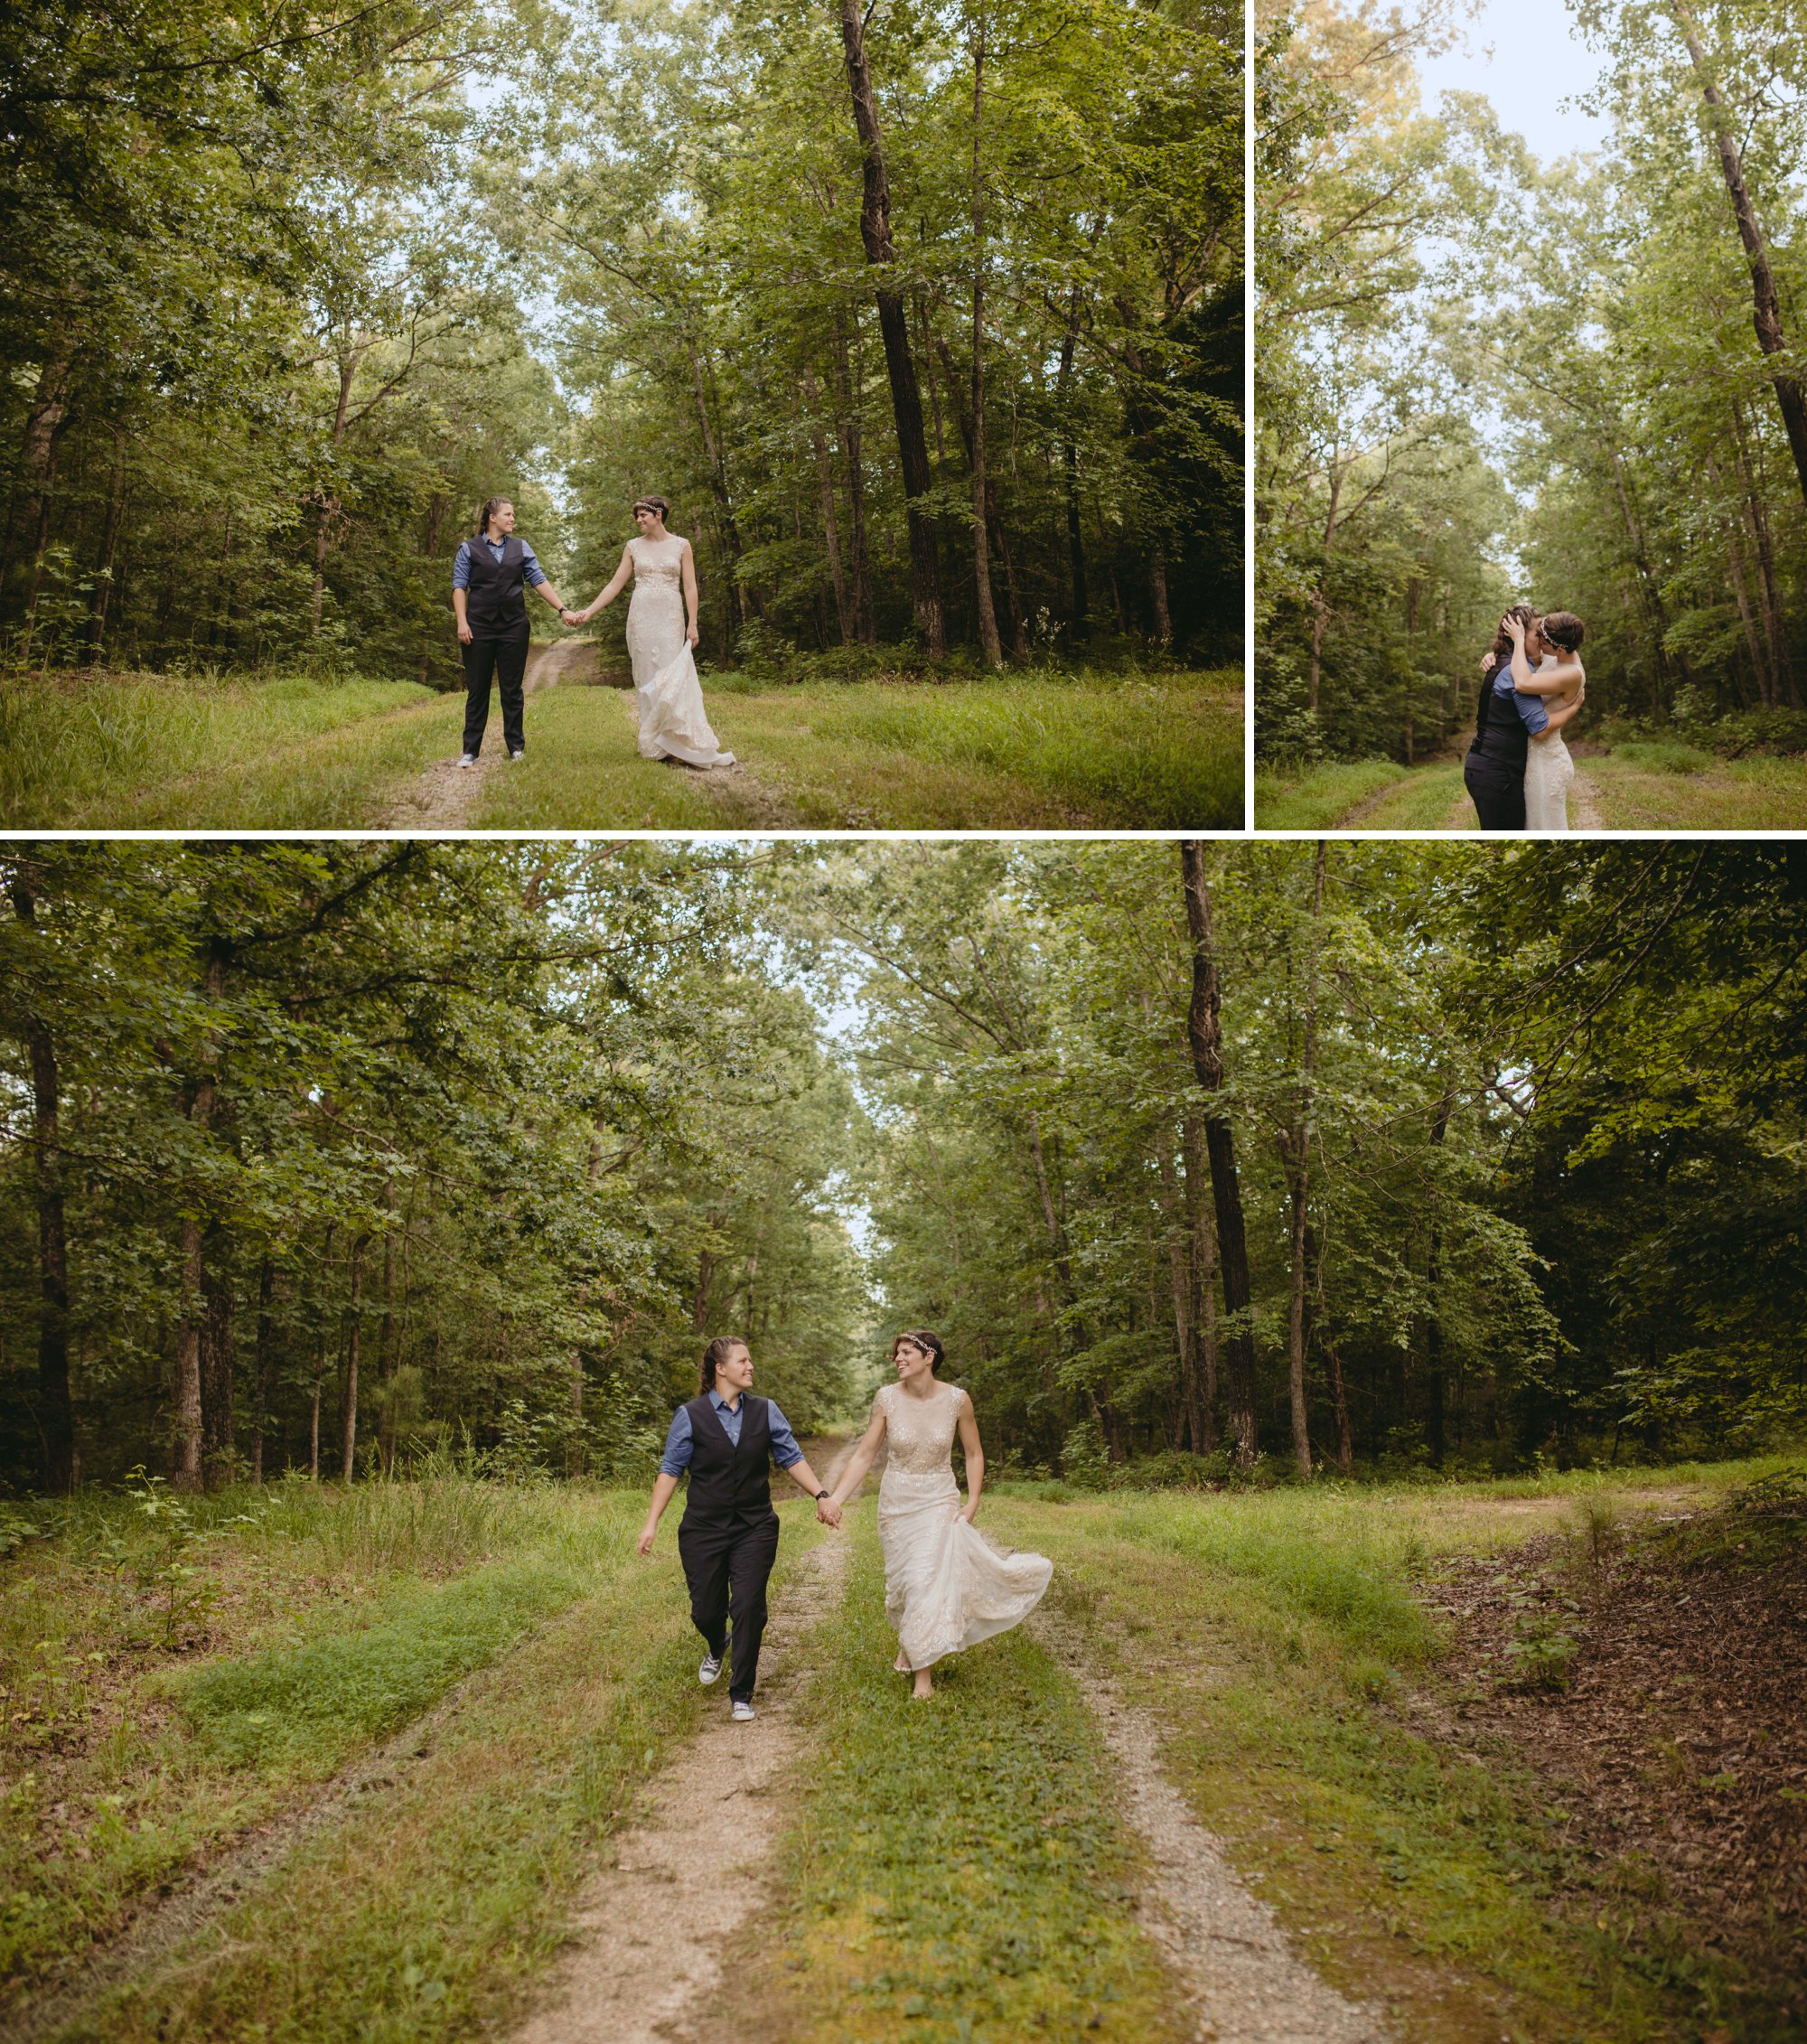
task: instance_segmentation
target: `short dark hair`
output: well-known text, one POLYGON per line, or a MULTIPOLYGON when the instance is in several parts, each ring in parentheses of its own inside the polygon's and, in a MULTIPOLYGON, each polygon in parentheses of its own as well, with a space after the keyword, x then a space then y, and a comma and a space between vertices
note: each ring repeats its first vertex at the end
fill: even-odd
POLYGON ((476 533, 481 536, 486 534, 488 524, 494 511, 502 505, 512 505, 512 499, 506 495, 495 495, 486 499, 479 511, 476 527, 476 533))
POLYGON ((657 512, 661 520, 669 520, 669 501, 659 495, 648 495, 637 499, 632 508, 635 514, 641 509, 647 509, 657 512))
POLYGON ((890 1359, 894 1365, 898 1346, 906 1340, 926 1352, 931 1357, 932 1374, 938 1374, 945 1355, 944 1345, 938 1335, 924 1329, 908 1329, 900 1333, 894 1337, 890 1349, 890 1359))
POLYGON ((1567 652, 1573 652, 1578 650, 1586 636, 1586 628, 1582 620, 1574 614, 1564 611, 1556 611, 1545 614, 1539 624, 1542 635, 1553 644, 1567 652))
POLYGON ((715 1384, 717 1368, 737 1349, 751 1349, 744 1336, 723 1336, 712 1339, 704 1351, 701 1366, 700 1392, 707 1392, 715 1384))

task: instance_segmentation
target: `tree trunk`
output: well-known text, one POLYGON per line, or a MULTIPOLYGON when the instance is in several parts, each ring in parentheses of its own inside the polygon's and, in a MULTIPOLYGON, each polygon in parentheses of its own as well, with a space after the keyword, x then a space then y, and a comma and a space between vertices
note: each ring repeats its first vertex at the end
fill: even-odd
POLYGON ((15 659, 22 667, 29 658, 34 632, 43 562, 48 550, 59 444, 70 425, 70 389, 74 357, 72 343, 64 339, 57 343, 50 359, 42 365, 36 389, 27 411, 21 464, 24 491, 25 530, 33 550, 23 602, 23 633, 15 659))
POLYGON ((841 417, 840 434, 846 465, 850 523, 849 546, 856 635, 861 643, 875 643, 876 633, 864 495, 863 436, 857 378, 839 311, 835 323, 837 390, 841 417))
POLYGON ((219 1488, 228 1478, 236 1450, 233 1399, 233 1303, 230 1281, 220 1267, 225 1254, 225 1233, 215 1224, 202 1231, 202 1312, 199 1363, 201 1381, 203 1472, 208 1489, 219 1488))
MULTIPOLYGON (((436 493, 430 499, 425 554, 429 561, 435 561, 446 502, 436 493)), ((417 669, 417 681, 423 687, 428 685, 431 651, 435 627, 430 624, 423 626, 417 669)))
POLYGON ((108 613, 114 586, 118 537, 123 517, 127 437, 123 427, 117 423, 113 426, 114 453, 100 554, 95 576, 89 614, 88 662, 98 665, 103 654, 108 613))
POLYGON ((1194 1304, 1193 1323, 1196 1352, 1198 1406, 1193 1446, 1196 1453, 1210 1454, 1216 1450, 1219 1356, 1216 1289, 1218 1260, 1204 1142, 1196 1117, 1188 1111, 1182 1116, 1181 1128, 1187 1206, 1191 1222, 1189 1244, 1190 1282, 1194 1304))
POLYGON ((175 1352, 175 1431, 171 1482, 174 1492, 200 1492, 203 1480, 203 1452, 201 1344, 202 1282, 201 1229, 198 1214, 187 1214, 181 1219, 182 1299, 175 1352))
POLYGON ((1148 560, 1149 584, 1155 638, 1163 645, 1170 644, 1174 638, 1169 603, 1165 541, 1157 537, 1151 544, 1148 560))
POLYGON ((258 1304, 253 1357, 251 1433, 248 1454, 250 1482, 260 1485, 264 1479, 265 1443, 268 1420, 276 1335, 274 1308, 276 1297, 276 1271, 272 1260, 267 1255, 259 1261, 258 1304))
POLYGON ((342 1481, 349 1486, 353 1478, 358 1416, 361 1291, 361 1257, 369 1237, 360 1234, 354 1239, 351 1258, 351 1283, 346 1335, 345 1392, 343 1423, 342 1481))
MULTIPOLYGON (((1439 1217, 1434 1209, 1429 1232, 1426 1284, 1426 1354, 1428 1385, 1428 1437, 1433 1465, 1441 1468, 1446 1456, 1446 1377, 1441 1322, 1437 1303, 1440 1271, 1441 1233, 1439 1217)), ((1442 1149, 1455 1103, 1454 1090, 1447 1084, 1435 1110, 1429 1141, 1434 1149, 1442 1149)))
POLYGON ((1212 907, 1206 878, 1204 841, 1181 839, 1182 878, 1193 959, 1187 1037, 1194 1069, 1206 1098, 1203 1112, 1212 1184, 1220 1266, 1228 1326, 1223 1342, 1227 1412, 1238 1465, 1246 1470, 1259 1453, 1254 1393, 1254 1352, 1250 1317, 1250 1289, 1244 1222, 1232 1126, 1218 1102, 1224 1078, 1220 1017, 1220 985, 1215 960, 1212 907))
POLYGON ((1063 478, 1071 595, 1070 634, 1074 642, 1089 638, 1088 592, 1081 514, 1077 434, 1071 415, 1072 373, 1083 301, 1076 285, 1071 294, 1067 325, 1063 334, 1057 385, 1057 403, 1062 422, 1063 478))
POLYGON ((816 462, 821 523, 841 644, 850 643, 856 636, 856 624, 840 551, 838 511, 829 452, 819 421, 820 392, 813 372, 805 368, 802 381, 810 415, 810 430, 816 462))
POLYGON ((1288 1323, 1289 1402, 1296 1467, 1302 1480, 1310 1480, 1312 1467, 1305 1379, 1306 1336, 1306 1315, 1308 1292, 1308 1203, 1310 1166, 1315 1115, 1315 1066, 1317 1022, 1317 955, 1327 858, 1326 840, 1319 839, 1315 864, 1310 924, 1302 971, 1306 988, 1299 1072, 1294 1121, 1280 1136, 1279 1149, 1288 1194, 1290 1274, 1288 1323))
POLYGON ((697 349, 687 339, 686 345, 693 372, 694 395, 723 540, 723 573, 727 590, 729 616, 735 624, 744 623, 749 607, 757 613, 760 606, 751 589, 743 586, 736 572, 743 549, 725 463, 711 421, 703 361, 697 349))
POLYGON ((978 632, 983 655, 994 669, 1002 667, 1003 660, 990 577, 984 372, 985 216, 983 149, 983 83, 987 40, 983 9, 976 13, 969 34, 973 80, 972 100, 973 121, 971 220, 974 265, 972 296, 970 398, 972 414, 973 539, 978 632))
MULTIPOLYGON (((934 533, 920 502, 931 487, 920 391, 911 352, 904 302, 895 289, 880 285, 875 295, 898 439, 912 561, 913 603, 917 628, 932 659, 944 658, 946 643, 934 533)), ((888 182, 875 100, 864 42, 864 29, 859 0, 841 0, 841 20, 846 65, 851 91, 855 124, 863 152, 863 195, 860 228, 866 260, 888 277, 894 274, 894 254, 891 239, 888 182)))
MULTIPOLYGON (((61 1083, 55 1039, 47 1018, 34 1011, 24 1017, 25 1042, 33 1094, 33 1140, 40 1255, 40 1306, 38 1333, 38 1424, 42 1438, 46 1492, 53 1495, 71 1495, 75 1486, 75 1441, 69 1364, 67 1241, 60 1130, 61 1083)), ((30 880, 22 875, 14 884, 13 899, 18 922, 35 929, 37 895, 30 880)))
MULTIPOLYGON (((1734 119, 1709 68, 1695 17, 1682 0, 1671 0, 1670 11, 1688 52, 1709 112, 1709 125, 1749 266, 1754 298, 1753 320, 1759 348, 1766 357, 1788 359, 1790 350, 1783 328, 1781 305, 1767 245, 1745 180, 1734 119)), ((1777 366, 1771 376, 1803 498, 1807 502, 1807 392, 1793 370, 1777 366)))

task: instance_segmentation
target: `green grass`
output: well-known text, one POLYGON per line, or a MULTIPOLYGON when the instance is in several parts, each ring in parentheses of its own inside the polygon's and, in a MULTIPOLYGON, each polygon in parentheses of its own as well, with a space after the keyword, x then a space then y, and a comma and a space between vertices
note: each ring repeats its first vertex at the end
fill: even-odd
POLYGON ((567 689, 536 697, 529 705, 529 756, 520 768, 489 781, 479 822, 485 828, 530 829, 617 822, 639 827, 719 828, 756 821, 836 828, 1010 828, 1092 823, 1145 828, 1236 826, 1241 818, 1242 731, 1233 676, 1029 677, 1009 676, 951 683, 811 683, 756 692, 741 684, 709 695, 710 722, 748 773, 707 780, 637 757, 630 698, 616 690, 567 689))
POLYGON ((896 1642, 884 1617, 883 1573, 868 1505, 858 1514, 850 1591, 800 1704, 811 1752, 834 1763, 814 1766, 782 1857, 787 1898, 782 1918, 761 1926, 774 1943, 753 1975, 728 1985, 744 2004, 718 2011, 726 2035, 783 2035, 801 2044, 871 2044, 900 2038, 920 2044, 1003 2044, 1027 2038, 1164 2042, 1191 2034, 1129 1904, 1135 1860, 1114 1818, 1106 1758, 1084 1704, 1061 1668, 1021 1629, 940 1664, 934 1700, 912 1702, 908 1681, 890 1670, 896 1642))
MULTIPOLYGON (((670 1543, 652 1565, 630 1565, 485 1675, 420 1764, 313 1840, 146 1980, 106 1998, 69 2039, 259 2039, 285 2044, 461 2037, 506 2030, 564 1941, 574 1896, 595 1862, 595 1844, 621 1822, 636 1787, 695 1725, 705 1699, 694 1678, 696 1646, 670 1543)), ((778 1584, 800 1551, 819 1536, 800 1509, 786 1511, 778 1584)))
POLYGON ((1807 830, 1807 758, 1761 755, 1724 762, 1686 745, 1662 741, 1642 741, 1615 745, 1610 754, 1588 758, 1585 765, 1598 792, 1606 828, 1691 831, 1807 830))
MULTIPOLYGON (((518 766, 486 775, 473 821, 479 828, 737 828, 754 824, 870 828, 1234 827, 1241 821, 1242 731, 1237 678, 1229 674, 1010 675, 954 682, 819 682, 751 692, 741 680, 710 697, 711 718, 748 772, 707 779, 637 756, 630 694, 576 684, 535 693, 527 704, 528 758, 518 766)), ((402 681, 105 673, 0 680, 0 825, 8 828, 370 828, 380 822, 425 769, 457 755, 463 703, 402 681)))
POLYGON ((1567 1814, 1512 1755, 1465 1731, 1446 1742, 1425 1728, 1447 1720, 1405 1707, 1412 1697, 1437 1694, 1438 1636, 1418 1592, 1449 1557, 1505 1549, 1535 1534, 1580 1532, 1590 1500, 1633 1517, 1671 1505, 1678 1488, 1706 1501, 1774 1464, 1765 1462, 1444 1486, 1319 1486, 1254 1495, 1116 1494, 1065 1505, 1000 1500, 992 1523, 1003 1540, 1049 1552, 1109 1654, 1125 1692, 1164 1723, 1164 1757, 1176 1786, 1326 1978, 1392 2011, 1399 2032, 1429 2044, 1505 2036, 1521 2044, 1613 2044, 1698 2038, 1737 2011, 1726 1970, 1693 1929, 1663 1918, 1638 1868, 1590 1861, 1567 1844, 1567 1814))
POLYGON ((459 705, 410 682, 288 676, 103 674, 0 678, 0 826, 6 828, 320 828, 374 821, 389 789, 456 746, 459 705))
POLYGON ((249 1826, 278 1817, 347 1762, 435 1703, 460 1679, 502 1658, 525 1637, 627 1569, 641 1498, 585 1489, 518 1490, 444 1476, 422 1484, 370 1485, 347 1495, 297 1483, 194 1501, 188 1535, 172 1550, 140 1508, 115 1495, 39 1510, 51 1537, 24 1543, 0 1572, 0 1978, 34 1979, 113 1927, 136 1897, 175 1878, 249 1826), (172 1558, 195 1602, 169 1638, 160 1619, 172 1558))
MULTIPOLYGON (((1579 764, 1596 793, 1603 829, 1687 831, 1807 829, 1807 759, 1765 755, 1728 762, 1675 740, 1652 739, 1616 743, 1608 753, 1589 753, 1579 764)), ((1389 760, 1325 762, 1292 776, 1258 772, 1255 793, 1255 827, 1263 830, 1476 830, 1477 823, 1464 787, 1459 762, 1409 770, 1389 760)))
POLYGON ((1255 786, 1255 822, 1257 829, 1278 830, 1316 830, 1336 828, 1348 812, 1400 779, 1406 771, 1390 759, 1324 762, 1287 776, 1258 770, 1255 786))

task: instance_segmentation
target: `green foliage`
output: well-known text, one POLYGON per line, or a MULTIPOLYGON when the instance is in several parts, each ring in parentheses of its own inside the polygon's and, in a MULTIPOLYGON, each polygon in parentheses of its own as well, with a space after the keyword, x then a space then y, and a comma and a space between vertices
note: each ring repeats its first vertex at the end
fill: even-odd
MULTIPOLYGON (((1475 711, 1478 660, 1507 601, 1577 611, 1587 624, 1587 710, 1639 728, 1638 763, 1681 777, 1707 764, 1671 740, 1714 752, 1797 750, 1807 633, 1807 486, 1785 432, 1778 365, 1798 354, 1802 217, 1800 35, 1793 14, 1712 0, 1685 12, 1648 0, 1580 0, 1575 23, 1606 61, 1595 104, 1609 126, 1603 151, 1540 164, 1513 135, 1511 107, 1450 93, 1434 114, 1419 103, 1418 60, 1438 49, 1446 14, 1425 7, 1375 33, 1366 6, 1319 7, 1269 44, 1257 198, 1264 243, 1263 326, 1258 339, 1260 667, 1256 723, 1262 760, 1294 780, 1306 762, 1384 755, 1409 765, 1464 734, 1475 711), (1774 352, 1762 352, 1754 328, 1753 267, 1718 146, 1722 121, 1783 312, 1774 352)), ((1795 823, 1800 802, 1734 819, 1699 788, 1653 789, 1651 813, 1608 812, 1608 827, 1795 823)))

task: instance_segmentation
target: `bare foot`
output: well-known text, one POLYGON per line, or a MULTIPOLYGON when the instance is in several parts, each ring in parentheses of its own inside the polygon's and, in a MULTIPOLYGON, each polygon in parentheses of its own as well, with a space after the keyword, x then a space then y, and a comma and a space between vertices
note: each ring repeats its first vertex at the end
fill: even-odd
POLYGON ((894 1672, 908 1674, 912 1672, 910 1664, 904 1655, 901 1651, 894 1662, 894 1672))
POLYGON ((916 1672, 913 1697, 916 1701, 927 1700, 932 1697, 933 1692, 931 1674, 928 1668, 916 1672))

